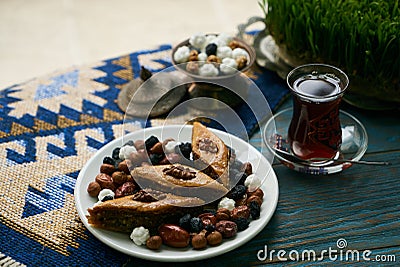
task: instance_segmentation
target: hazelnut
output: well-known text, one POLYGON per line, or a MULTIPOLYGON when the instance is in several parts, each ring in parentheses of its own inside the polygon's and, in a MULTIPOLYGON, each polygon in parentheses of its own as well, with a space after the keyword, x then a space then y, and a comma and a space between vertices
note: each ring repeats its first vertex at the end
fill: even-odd
POLYGON ((233 50, 236 48, 241 48, 241 46, 239 42, 235 40, 231 40, 233 41, 229 42, 228 46, 233 50))
POLYGON ((237 58, 236 61, 238 66, 237 67, 238 70, 243 69, 245 66, 246 68, 247 62, 247 57, 245 56, 241 56, 237 58))
POLYGON ((209 224, 215 225, 217 221, 217 219, 214 214, 210 213, 204 213, 198 216, 201 220, 204 226, 211 225, 209 224))
POLYGON ((208 238, 206 238, 209 245, 213 246, 220 245, 218 244, 222 243, 222 235, 221 233, 217 231, 214 231, 210 233, 207 237, 208 238))
POLYGON ((155 154, 163 154, 163 147, 161 142, 156 143, 151 149, 150 147, 150 153, 155 154))
POLYGON ((255 190, 250 192, 249 190, 247 193, 249 196, 258 196, 262 201, 264 194, 263 192, 262 189, 258 188, 255 190))
POLYGON ((112 179, 115 184, 120 185, 126 182, 127 180, 127 176, 124 172, 120 171, 117 171, 112 174, 112 179))
POLYGON ((159 236, 152 236, 146 241, 146 245, 149 249, 156 250, 157 250, 161 247, 162 243, 162 238, 159 236))
POLYGON ((194 249, 201 249, 206 247, 207 245, 207 240, 205 236, 206 235, 199 233, 201 234, 198 234, 194 235, 191 241, 191 243, 194 249))
POLYGON ((126 160, 122 161, 118 164, 118 170, 122 171, 126 174, 129 174, 130 172, 128 165, 126 161, 126 160))
POLYGON ((117 198, 125 196, 132 195, 136 189, 136 187, 134 183, 132 182, 126 182, 116 189, 115 194, 115 198, 117 198))
POLYGON ((102 164, 100 167, 100 172, 106 174, 111 175, 115 170, 115 169, 114 165, 108 164, 102 164))
POLYGON ((140 165, 143 161, 143 157, 140 153, 136 152, 134 152, 130 154, 129 160, 130 164, 129 163, 128 167, 133 168, 137 166, 141 166, 140 165))
POLYGON ((223 221, 219 221, 216 225, 216 230, 221 233, 224 238, 229 238, 235 236, 238 230, 238 228, 235 222, 230 221, 226 220, 221 220, 223 221))
POLYGON ((104 173, 100 173, 96 176, 95 180, 100 186, 103 189, 110 189, 114 191, 115 189, 115 187, 113 183, 112 177, 109 175, 104 173))
POLYGON ((199 66, 198 62, 194 61, 189 61, 186 65, 186 70, 189 72, 197 74, 199 70, 199 66))
POLYGON ((240 171, 245 173, 248 176, 252 174, 252 166, 250 162, 247 162, 243 163, 243 164, 240 170, 240 171))
POLYGON ((189 61, 197 61, 198 59, 198 51, 196 50, 191 50, 189 54, 189 61))
POLYGON ((250 196, 247 200, 247 204, 249 204, 254 201, 258 203, 259 206, 263 205, 262 204, 262 199, 259 197, 255 195, 250 196))
POLYGON ((144 149, 145 147, 145 141, 143 140, 137 140, 135 141, 134 142, 134 146, 136 149, 137 150, 144 149))
POLYGON ((231 211, 232 217, 231 215, 232 219, 236 219, 243 218, 248 219, 250 216, 250 209, 246 206, 239 206, 235 208, 231 211))
POLYGON ((218 209, 215 216, 218 222, 219 221, 224 220, 228 220, 230 219, 230 215, 231 213, 228 209, 224 208, 219 208, 221 209, 218 209))
POLYGON ((207 57, 207 62, 210 63, 215 63, 219 64, 223 62, 222 61, 221 58, 220 58, 215 55, 211 55, 207 57))
POLYGON ((101 187, 98 182, 94 181, 90 183, 89 184, 87 190, 88 194, 93 197, 97 197, 100 191, 101 191, 101 187))
POLYGON ((142 150, 138 150, 137 152, 139 156, 139 159, 142 161, 140 162, 149 161, 149 158, 146 150, 144 149, 140 149, 142 150))
POLYGON ((126 174, 126 182, 131 182, 135 183, 133 178, 132 175, 128 174, 127 176, 126 174))

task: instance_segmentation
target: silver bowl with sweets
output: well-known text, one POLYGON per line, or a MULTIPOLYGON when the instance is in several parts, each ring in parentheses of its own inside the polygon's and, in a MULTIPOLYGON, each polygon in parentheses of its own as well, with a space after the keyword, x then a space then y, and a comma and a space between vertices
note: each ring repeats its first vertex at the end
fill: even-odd
POLYGON ((218 109, 226 107, 234 107, 246 100, 249 84, 249 80, 246 73, 254 63, 256 57, 254 49, 242 40, 224 33, 218 34, 206 34, 198 33, 183 41, 177 45, 172 49, 172 62, 175 68, 191 78, 191 83, 188 90, 190 98, 197 98, 205 101, 195 101, 197 107, 201 109, 218 109))

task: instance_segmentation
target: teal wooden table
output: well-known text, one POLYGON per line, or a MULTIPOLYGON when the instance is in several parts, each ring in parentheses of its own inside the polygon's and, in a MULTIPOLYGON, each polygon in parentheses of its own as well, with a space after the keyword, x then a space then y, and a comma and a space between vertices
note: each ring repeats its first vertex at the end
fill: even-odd
MULTIPOLYGON (((373 161, 389 161, 391 166, 375 166, 355 165, 339 174, 324 176, 312 176, 295 172, 278 163, 274 163, 274 169, 278 177, 280 188, 280 197, 277 210, 271 222, 249 246, 254 251, 243 252, 249 264, 272 264, 281 265, 282 261, 278 257, 262 262, 256 258, 256 249, 268 244, 268 250, 300 251, 315 250, 318 260, 310 262, 290 262, 290 265, 306 264, 323 265, 328 263, 334 265, 341 266, 345 264, 357 264, 361 266, 384 264, 394 265, 400 261, 400 186, 398 180, 400 176, 400 118, 398 112, 385 112, 363 111, 344 104, 342 109, 353 115, 363 123, 367 130, 369 141, 368 149, 363 159, 373 161), (360 262, 351 259, 350 251, 347 259, 344 253, 351 250, 360 254, 360 262), (322 252, 330 249, 337 250, 330 259, 327 254, 323 255, 322 252), (339 243, 344 240, 348 243, 344 249, 338 249, 339 243), (368 257, 362 258, 362 253, 367 253, 371 251, 368 257)), ((258 146, 261 140, 259 134, 252 138, 252 144, 258 146)), ((289 100, 284 106, 290 106, 289 100)))

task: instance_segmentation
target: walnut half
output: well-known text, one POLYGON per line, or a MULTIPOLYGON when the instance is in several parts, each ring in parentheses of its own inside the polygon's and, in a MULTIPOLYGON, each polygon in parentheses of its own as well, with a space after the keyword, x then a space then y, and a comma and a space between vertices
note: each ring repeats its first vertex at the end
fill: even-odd
POLYGON ((199 149, 205 151, 212 153, 216 153, 218 152, 218 148, 216 144, 211 140, 207 138, 205 138, 199 141, 199 149))
POLYGON ((167 175, 169 175, 179 179, 188 180, 192 179, 196 177, 196 172, 192 171, 188 168, 184 168, 183 166, 173 166, 166 168, 162 171, 167 175))

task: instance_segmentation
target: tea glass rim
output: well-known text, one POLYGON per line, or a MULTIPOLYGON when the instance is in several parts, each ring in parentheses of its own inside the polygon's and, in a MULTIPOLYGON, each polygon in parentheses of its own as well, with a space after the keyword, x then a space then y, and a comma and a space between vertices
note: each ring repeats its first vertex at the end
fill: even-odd
MULTIPOLYGON (((348 87, 349 83, 349 79, 346 73, 337 67, 328 64, 316 63, 310 63, 306 64, 300 65, 294 68, 287 74, 286 81, 288 86, 292 93, 303 98, 316 101, 321 100, 328 101, 326 100, 332 99, 332 100, 337 98, 344 94, 348 87), (310 68, 314 67, 318 70, 317 68, 322 68, 327 70, 329 69, 333 71, 336 76, 340 75, 339 80, 340 78, 340 84, 344 85, 339 87, 341 90, 337 93, 324 96, 314 96, 302 93, 296 90, 292 87, 292 83, 290 81, 293 75, 300 70, 306 68, 310 68)), ((303 75, 307 73, 309 72, 304 72, 303 75)), ((300 75, 297 76, 300 77, 300 75)))

